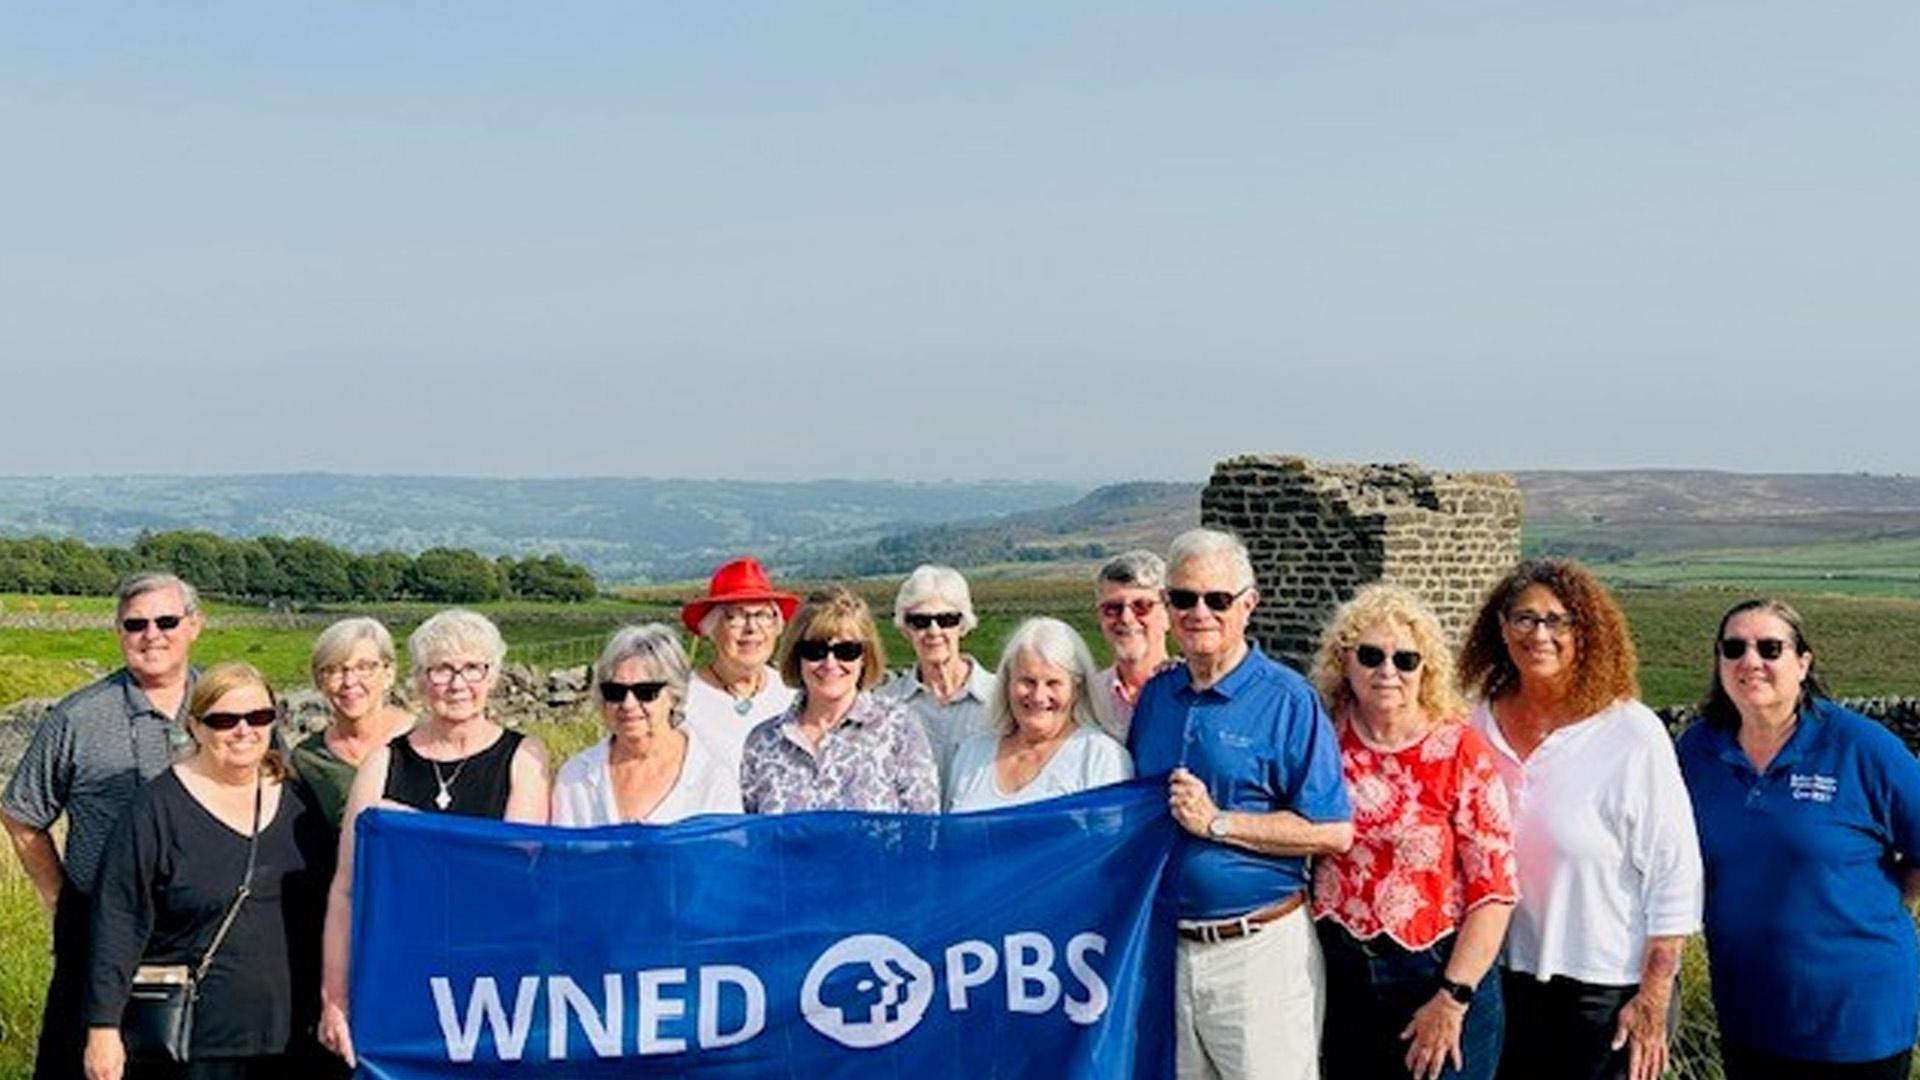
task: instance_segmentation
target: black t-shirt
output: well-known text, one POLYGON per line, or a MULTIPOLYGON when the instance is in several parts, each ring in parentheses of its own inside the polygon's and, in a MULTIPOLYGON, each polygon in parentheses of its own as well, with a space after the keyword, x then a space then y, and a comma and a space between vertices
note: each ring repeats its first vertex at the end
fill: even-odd
MULTIPOLYGON (((198 803, 171 768, 141 790, 108 844, 92 912, 92 952, 84 1013, 89 1026, 119 1026, 134 969, 141 963, 198 965, 244 878, 249 841, 198 803)), ((311 1026, 317 1013, 320 937, 333 860, 326 817, 305 785, 291 779, 283 785, 277 811, 261 830, 251 891, 202 983, 195 1011, 192 1052, 196 1058, 250 1056, 285 1052, 293 1034, 311 1026)))

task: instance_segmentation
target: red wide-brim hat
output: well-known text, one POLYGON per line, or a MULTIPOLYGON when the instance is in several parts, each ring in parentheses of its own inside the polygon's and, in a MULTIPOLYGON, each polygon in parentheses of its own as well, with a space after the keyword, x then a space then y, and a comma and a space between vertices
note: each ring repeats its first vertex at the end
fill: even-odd
POLYGON ((697 636, 700 632, 700 622, 715 605, 730 603, 771 602, 777 606, 784 620, 791 621, 800 601, 797 596, 774 589, 765 571, 756 559, 747 557, 728 562, 719 567, 711 577, 707 595, 684 605, 681 612, 683 624, 697 636))

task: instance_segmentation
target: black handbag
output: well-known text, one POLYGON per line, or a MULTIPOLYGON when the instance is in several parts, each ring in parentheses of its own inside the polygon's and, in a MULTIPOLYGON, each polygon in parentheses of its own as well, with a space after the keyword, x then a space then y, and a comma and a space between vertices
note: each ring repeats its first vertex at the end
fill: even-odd
POLYGON ((135 971, 121 1021, 121 1034, 128 1059, 183 1064, 190 1061, 195 1006, 200 985, 204 981, 216 954, 250 892, 255 866, 264 784, 257 779, 252 828, 244 877, 199 964, 141 965, 135 971))

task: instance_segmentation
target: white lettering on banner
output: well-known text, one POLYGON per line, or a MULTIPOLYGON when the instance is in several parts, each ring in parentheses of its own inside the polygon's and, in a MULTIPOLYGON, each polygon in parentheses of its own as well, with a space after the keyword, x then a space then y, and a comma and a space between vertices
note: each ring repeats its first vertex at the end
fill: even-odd
MULTIPOLYGON (((500 994, 501 976, 475 976, 462 1004, 451 979, 437 975, 428 979, 449 1062, 475 1062, 485 1036, 502 1064, 524 1059, 541 995, 546 995, 546 1057, 554 1062, 572 1059, 576 1030, 595 1057, 656 1056, 727 1048, 748 1042, 765 1032, 768 994, 760 976, 745 966, 719 964, 642 970, 587 977, 560 974, 519 976, 510 1013, 500 994), (694 1031, 690 1047, 686 1022, 691 1014, 694 1031), (624 996, 630 987, 635 998, 630 1009, 624 996)), ((918 1026, 936 997, 936 969, 900 941, 885 935, 856 933, 826 948, 809 970, 798 993, 800 1017, 824 1037, 856 1051, 886 1046, 918 1026)), ((947 1010, 957 1014, 979 1007, 978 992, 1002 979, 1007 1012, 1037 1016, 1059 1009, 1071 1023, 1087 1027, 1104 1017, 1112 1001, 1109 985, 1096 963, 1106 960, 1107 938, 1091 930, 1073 935, 1062 950, 1044 933, 1018 930, 997 943, 970 939, 949 944, 942 956, 947 1010), (1055 966, 1064 959, 1064 976, 1055 966)))

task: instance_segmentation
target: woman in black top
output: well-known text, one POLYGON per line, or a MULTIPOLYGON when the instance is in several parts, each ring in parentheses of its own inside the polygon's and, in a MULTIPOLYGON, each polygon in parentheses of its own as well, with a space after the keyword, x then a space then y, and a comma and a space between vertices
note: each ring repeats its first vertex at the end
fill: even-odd
POLYGON ((317 1004, 313 990, 326 881, 332 868, 331 830, 307 788, 292 781, 270 742, 277 711, 271 691, 258 671, 242 663, 212 667, 198 679, 188 704, 187 728, 198 749, 145 786, 122 819, 106 851, 92 914, 92 951, 85 1010, 89 1033, 84 1060, 88 1080, 119 1080, 125 1074, 144 1077, 243 1078, 301 1074, 299 1050, 310 1045, 317 1004), (188 1066, 127 1060, 120 1026, 135 968, 142 963, 199 965, 247 875, 250 846, 254 860, 249 892, 207 968, 196 1003, 188 1066))
POLYGON ((348 999, 354 828, 359 813, 371 805, 543 824, 549 820, 549 777, 547 751, 539 741, 505 729, 487 715, 488 696, 496 684, 506 647, 494 623, 473 611, 449 610, 427 619, 409 637, 408 648, 414 679, 428 710, 426 719, 406 735, 373 752, 360 767, 351 788, 341 826, 339 858, 326 913, 319 1040, 351 1065, 357 1064, 348 1023, 348 999))

